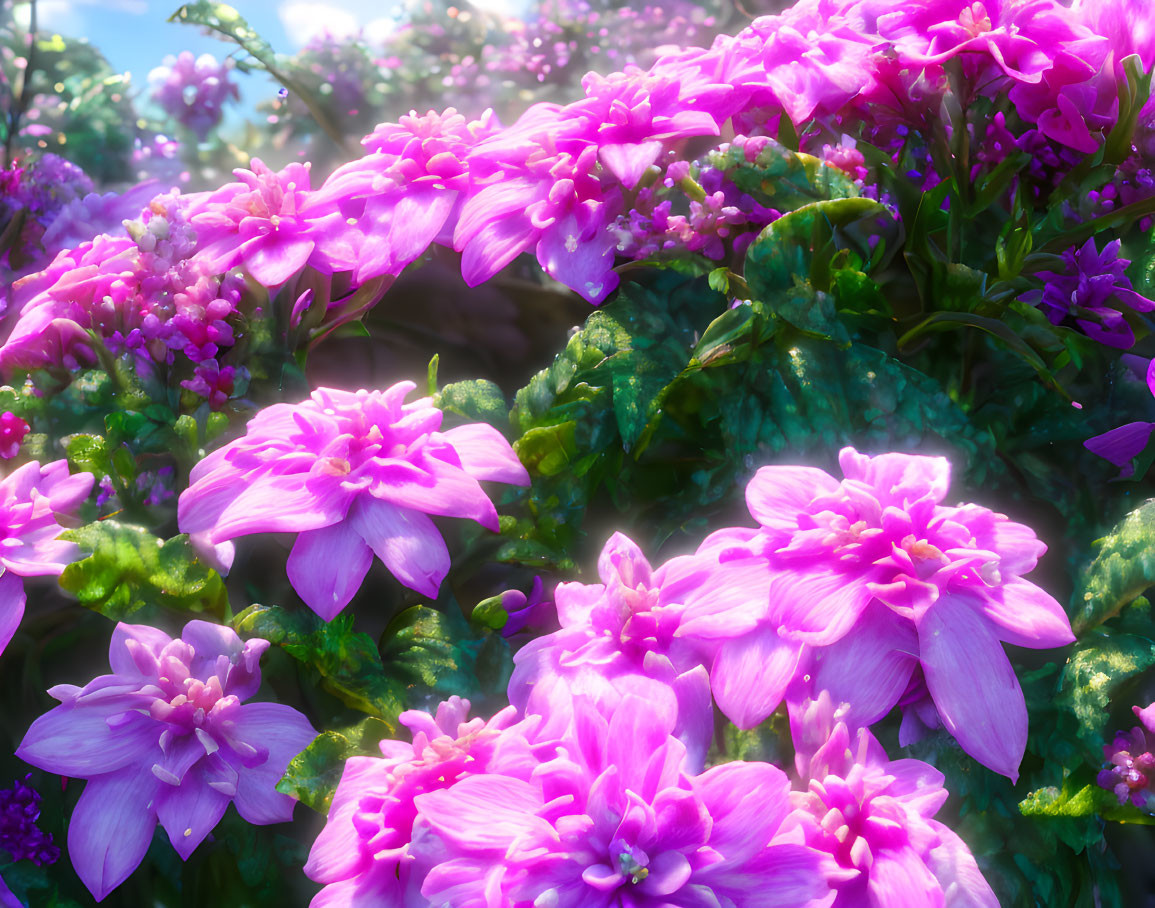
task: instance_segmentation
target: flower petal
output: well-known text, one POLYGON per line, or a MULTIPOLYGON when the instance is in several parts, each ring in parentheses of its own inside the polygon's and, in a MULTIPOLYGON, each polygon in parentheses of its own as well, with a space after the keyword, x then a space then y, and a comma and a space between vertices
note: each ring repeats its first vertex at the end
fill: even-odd
POLYGON ((843 637, 856 623, 873 596, 868 586, 869 577, 821 568, 807 570, 781 570, 772 575, 769 592, 771 617, 782 624, 781 632, 784 637, 813 645, 828 645, 843 637))
POLYGON ((202 774, 204 768, 196 766, 187 773, 179 786, 164 786, 159 792, 156 802, 156 817, 167 832, 171 843, 182 859, 187 861, 190 855, 216 825, 224 814, 230 800, 228 796, 209 786, 202 774))
POLYGON ((918 627, 921 659, 927 686, 945 726, 968 753, 981 763, 1015 781, 1026 744, 1028 717, 1022 690, 1002 646, 967 598, 949 594, 941 597, 923 616, 918 627))
POLYGON ((1044 649, 1067 645, 1075 640, 1069 619, 1059 602, 1035 584, 1020 578, 1016 578, 990 591, 982 598, 981 612, 998 626, 994 631, 1000 639, 1011 644, 1038 649, 1044 649))
POLYGON ((19 758, 46 771, 77 778, 88 778, 117 771, 130 765, 150 767, 160 756, 158 723, 146 716, 131 712, 127 721, 111 729, 108 718, 141 705, 139 697, 122 696, 85 705, 62 704, 35 719, 16 752, 19 758))
POLYGON ((898 848, 885 848, 878 851, 870 868, 868 886, 871 904, 885 905, 889 908, 942 908, 944 900, 942 891, 934 877, 915 851, 909 845, 898 848))
POLYGON ((453 446, 462 462, 463 469, 475 479, 503 482, 523 486, 529 485, 529 475, 509 443, 496 428, 483 423, 477 423, 460 426, 443 432, 443 438, 453 446))
POLYGON ((759 469, 746 487, 746 502, 752 516, 762 525, 774 529, 798 529, 797 515, 807 511, 814 498, 837 491, 839 482, 824 471, 812 467, 798 466, 767 466, 759 469))
POLYGON ((5 572, 0 578, 0 655, 4 651, 19 625, 25 610, 26 598, 22 578, 10 572, 5 572))
POLYGON ((148 850, 157 821, 153 803, 160 785, 146 765, 137 765, 117 772, 97 777, 88 782, 74 810, 68 826, 68 850, 75 871, 97 901, 101 901, 136 869, 148 850))
POLYGON ((742 729, 752 728, 770 715, 781 701, 787 686, 793 678, 799 661, 800 645, 784 639, 768 624, 748 634, 725 642, 719 647, 711 671, 711 687, 718 706, 729 719, 742 729))
POLYGON ((314 740, 316 732, 305 717, 295 709, 284 704, 259 702, 241 705, 236 734, 239 739, 267 749, 269 754, 266 762, 254 767, 248 767, 238 771, 237 791, 234 800, 238 813, 249 823, 261 825, 290 821, 297 800, 275 790, 290 761, 314 740))
POLYGON ((434 597, 450 566, 450 559, 447 546, 430 518, 422 513, 387 503, 369 496, 361 496, 350 510, 349 519, 353 528, 360 534, 386 566, 402 584, 427 596, 434 597))
POLYGON ((325 527, 299 533, 286 564, 287 576, 294 589, 309 608, 326 621, 330 621, 347 606, 360 587, 372 563, 373 551, 353 526, 350 519, 325 527))

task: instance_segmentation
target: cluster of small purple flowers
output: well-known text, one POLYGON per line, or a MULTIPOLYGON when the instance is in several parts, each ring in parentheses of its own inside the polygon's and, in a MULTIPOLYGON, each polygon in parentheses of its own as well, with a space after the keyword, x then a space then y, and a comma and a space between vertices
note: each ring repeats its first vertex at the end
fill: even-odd
POLYGON ((239 100, 239 88, 229 77, 233 64, 231 58, 219 63, 211 54, 202 54, 195 58, 191 52, 185 51, 178 55, 166 57, 163 66, 155 68, 149 75, 149 81, 155 85, 151 97, 171 116, 203 141, 221 121, 225 104, 230 100, 239 100))
POLYGON ((218 278, 230 265, 212 269, 190 256, 197 247, 196 233, 190 225, 187 200, 175 192, 155 197, 135 221, 125 221, 126 237, 101 235, 72 251, 60 253, 46 270, 16 282, 12 302, 19 307, 19 316, 0 354, 0 366, 6 369, 73 368, 98 359, 93 345, 101 341, 112 356, 129 355, 143 368, 173 363, 178 351, 195 366, 194 378, 183 384, 218 407, 223 402, 218 392, 233 382, 233 367, 221 367, 215 358, 235 341, 229 320, 235 311, 244 281, 238 274, 218 278))
POLYGON ((0 790, 0 851, 7 851, 12 861, 29 860, 38 865, 52 864, 59 858, 59 849, 53 842, 53 837, 39 829, 36 824, 40 816, 40 794, 28 785, 31 778, 31 773, 22 781, 17 779, 11 788, 0 790))
POLYGON ((1131 709, 1142 724, 1134 728, 1128 733, 1121 731, 1117 732, 1112 742, 1104 746, 1104 767, 1097 777, 1098 785, 1114 793, 1120 805, 1130 803, 1149 814, 1155 813, 1155 753, 1151 753, 1155 745, 1155 726, 1155 703, 1145 708, 1135 706, 1131 709))

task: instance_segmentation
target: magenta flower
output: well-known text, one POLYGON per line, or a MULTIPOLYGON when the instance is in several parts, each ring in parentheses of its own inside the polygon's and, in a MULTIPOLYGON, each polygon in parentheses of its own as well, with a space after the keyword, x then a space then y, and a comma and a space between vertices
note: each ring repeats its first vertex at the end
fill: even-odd
POLYGON ((403 904, 405 895, 418 900, 422 878, 415 859, 419 847, 414 840, 417 796, 451 787, 462 778, 479 773, 500 773, 527 780, 538 763, 525 736, 535 722, 515 724, 517 711, 507 707, 488 721, 467 718, 470 702, 455 696, 437 706, 435 717, 415 709, 402 713, 399 720, 412 732, 412 744, 388 739, 380 742, 382 757, 351 757, 346 763, 324 826, 313 846, 304 869, 309 878, 326 886, 311 905, 403 904))
MULTIPOLYGON (((561 629, 528 642, 515 656, 515 667, 509 683, 510 702, 525 713, 544 716, 543 731, 561 734, 572 719, 574 697, 584 696, 611 705, 646 686, 649 696, 664 699, 667 686, 677 702, 677 716, 672 733, 688 747, 690 767, 701 768, 715 727, 708 671, 719 645, 727 638, 745 635, 756 625, 745 606, 751 590, 722 582, 716 557, 682 556, 653 569, 634 541, 617 532, 606 543, 597 563, 601 584, 560 583, 554 594, 561 629)), ((757 700, 756 692, 733 692, 746 700, 757 700)), ((756 579, 766 586, 760 570, 756 579)))
POLYGON ((4 650, 19 624, 25 610, 26 596, 21 577, 58 576, 67 564, 79 558, 80 552, 75 544, 57 539, 63 529, 58 519, 71 516, 90 493, 95 477, 87 472, 69 475, 67 461, 59 460, 43 466, 34 461, 22 466, 0 481, 0 588, 0 654, 4 650))
POLYGON ((190 223, 196 232, 199 243, 195 259, 218 275, 242 263, 257 281, 269 288, 279 287, 308 262, 328 271, 326 257, 313 254, 318 241, 344 224, 339 212, 324 210, 307 215, 302 213, 310 191, 309 164, 292 163, 276 174, 254 157, 251 170, 235 169, 234 174, 240 182, 230 183, 198 200, 190 211, 190 223))
POLYGON ((68 826, 68 847, 74 869, 98 901, 122 883, 143 859, 159 821, 184 861, 216 825, 231 801, 244 820, 259 825, 290 821, 296 800, 274 790, 292 757, 309 745, 316 733, 302 714, 280 703, 241 703, 256 693, 260 683, 259 658, 269 643, 256 638, 243 643, 231 629, 202 621, 190 621, 178 641, 150 626, 117 624, 110 646, 111 674, 97 677, 82 688, 60 684, 48 692, 62 704, 34 721, 16 753, 21 759, 46 771, 88 780, 68 826))
POLYGON ((208 455, 192 469, 190 486, 178 500, 179 525, 203 546, 216 549, 223 564, 231 561, 230 539, 258 532, 298 532, 287 566, 289 581, 307 605, 328 621, 351 601, 376 555, 403 585, 434 597, 450 566, 446 544, 428 515, 470 518, 496 532, 499 518, 479 479, 528 485, 528 474, 501 433, 486 424, 472 424, 441 432, 442 413, 426 398, 406 404, 403 398, 417 386, 404 381, 384 391, 318 389, 301 405, 277 404, 263 410, 248 423, 247 434, 208 455))
POLYGON ((601 303, 620 282, 613 268, 616 239, 609 227, 622 209, 621 190, 611 178, 605 186, 598 172, 598 148, 591 134, 596 131, 587 121, 556 105, 542 103, 529 109, 512 127, 477 146, 468 160, 476 188, 464 204, 454 234, 453 247, 462 252, 462 276, 471 287, 489 279, 521 253, 533 249, 544 270, 594 304, 601 303))
POLYGON ((418 795, 413 849, 419 866, 429 866, 420 893, 436 905, 548 905, 557 908, 659 908, 667 906, 802 906, 829 893, 825 873, 831 864, 806 847, 783 840, 779 832, 788 813, 788 782, 783 771, 764 763, 728 763, 691 778, 683 770, 684 747, 669 735, 675 717, 656 703, 630 695, 606 715, 581 699, 571 731, 553 758, 538 765, 529 778, 492 773, 468 775, 446 788, 418 795))
MULTIPOLYGON (((755 632, 719 651, 725 683, 739 690, 757 691, 768 664, 788 665, 801 644, 807 647, 795 673, 806 676, 814 693, 827 689, 835 701, 850 703, 849 725, 869 725, 884 716, 901 698, 917 666, 921 667, 928 691, 947 730, 981 763, 1014 779, 1026 744, 1027 715, 1023 694, 1000 641, 1033 648, 1050 648, 1074 641, 1068 618, 1056 599, 1020 576, 1032 570, 1046 548, 1029 528, 977 505, 942 506, 951 476, 946 459, 895 453, 869 457, 845 447, 839 457, 846 478, 841 482, 814 467, 762 467, 747 486, 747 504, 762 529, 722 531, 707 541, 719 548, 731 542, 721 561, 745 568, 761 562, 771 578, 765 616, 755 632)), ((773 676, 776 687, 789 680, 784 669, 773 676)), ((759 720, 760 709, 745 721, 759 720)))
POLYGON ((998 908, 998 902, 966 845, 950 828, 932 818, 948 798, 943 775, 931 765, 912 759, 889 761, 879 742, 863 727, 852 737, 824 691, 817 702, 807 701, 798 715, 792 714, 791 723, 798 752, 795 762, 809 790, 792 795, 797 810, 792 818, 803 828, 807 845, 832 855, 841 872, 831 876, 837 895, 830 908, 854 908, 865 905, 971 906, 975 908, 998 908))
POLYGON ((451 242, 454 214, 471 183, 465 160, 471 148, 498 128, 490 111, 475 121, 468 121, 451 107, 442 113, 402 116, 397 124, 381 124, 362 143, 372 153, 338 168, 309 200, 304 211, 322 210, 335 203, 346 222, 356 222, 348 230, 336 230, 318 239, 321 249, 359 282, 383 275, 397 275, 443 233, 446 245, 451 242))
POLYGON ((21 443, 30 430, 28 423, 10 411, 4 411, 0 416, 0 458, 8 460, 15 457, 19 451, 21 443))

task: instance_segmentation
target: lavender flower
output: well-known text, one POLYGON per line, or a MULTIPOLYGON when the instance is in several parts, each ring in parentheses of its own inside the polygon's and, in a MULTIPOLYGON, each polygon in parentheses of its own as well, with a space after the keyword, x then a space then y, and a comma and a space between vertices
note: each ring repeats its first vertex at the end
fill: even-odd
POLYGON ((202 621, 190 621, 178 641, 149 626, 117 624, 110 646, 111 675, 102 675, 82 687, 58 685, 48 692, 62 704, 34 721, 16 753, 21 759, 46 771, 89 780, 69 823, 68 846, 74 869, 98 901, 122 883, 143 859, 159 821, 183 861, 207 837, 231 801, 244 820, 261 825, 291 820, 295 800, 274 790, 290 759, 311 742, 316 733, 302 714, 280 703, 241 703, 256 693, 260 683, 259 659, 269 642, 255 638, 243 643, 231 629, 202 621))
MULTIPOLYGON (((1133 460, 1146 448, 1152 432, 1155 428, 1155 422, 1134 421, 1088 439, 1083 445, 1091 452, 1109 461, 1120 468, 1120 477, 1128 477, 1134 474, 1133 460)), ((1155 396, 1155 358, 1147 364, 1145 378, 1149 390, 1155 396)), ((1125 360, 1130 355, 1124 355, 1125 360)))
POLYGON ((197 135, 203 142, 210 131, 220 123, 224 105, 230 100, 240 100, 239 89, 229 78, 234 62, 229 58, 219 64, 213 55, 206 53, 194 58, 191 52, 185 51, 177 56, 167 56, 163 66, 155 68, 149 75, 149 81, 155 85, 152 96, 168 114, 197 135))
POLYGON ((58 460, 43 466, 34 461, 22 466, 0 481, 0 577, 0 654, 11 639, 24 613, 26 597, 21 577, 59 575, 67 564, 79 557, 79 550, 75 544, 57 539, 63 528, 57 520, 71 516, 91 491, 94 479, 92 473, 79 473, 70 477, 66 461, 58 460))
MULTIPOLYGON (((239 536, 260 532, 299 532, 287 565, 289 580, 307 605, 328 621, 351 601, 376 555, 404 585, 434 597, 449 568, 449 552, 429 515, 466 517, 497 531, 497 513, 478 480, 528 484, 528 475, 506 440, 491 426, 473 423, 440 433, 442 413, 426 398, 405 405, 403 398, 417 386, 404 381, 383 392, 319 389, 300 405, 277 404, 262 411, 248 425, 247 434, 208 455, 192 469, 190 487, 179 497, 179 526, 206 547, 218 547, 239 536)), ((218 557, 231 562, 231 546, 223 546, 218 557)))
POLYGON ((1071 247, 1062 254, 1066 269, 1062 272, 1041 271, 1038 276, 1045 281, 1045 289, 1025 294, 1022 299, 1041 308, 1054 325, 1071 316, 1087 335, 1100 342, 1119 349, 1131 348, 1135 340, 1133 333, 1122 314, 1128 310, 1146 312, 1155 310, 1155 303, 1134 291, 1124 271, 1131 261, 1119 258, 1121 241, 1117 239, 1106 244, 1101 252, 1097 250, 1093 236, 1080 248, 1071 247))

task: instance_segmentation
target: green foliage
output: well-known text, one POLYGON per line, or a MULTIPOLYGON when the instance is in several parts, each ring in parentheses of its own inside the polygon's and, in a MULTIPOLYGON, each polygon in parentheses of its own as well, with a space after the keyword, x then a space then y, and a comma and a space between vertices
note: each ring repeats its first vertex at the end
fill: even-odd
POLYGON ((1082 572, 1071 603, 1072 627, 1079 636, 1114 616, 1155 583, 1155 502, 1149 501, 1133 511, 1107 535, 1095 543, 1097 551, 1094 559, 1082 572))
POLYGON ((502 430, 508 430, 509 420, 509 408, 504 394, 500 388, 492 382, 484 380, 471 380, 452 383, 446 386, 435 396, 434 404, 446 412, 459 416, 470 422, 486 422, 502 430))
POLYGON ((201 561, 183 534, 167 540, 161 539, 142 527, 106 520, 62 533, 62 538, 75 542, 92 553, 88 556, 67 566, 60 578, 61 586, 76 596, 82 604, 114 620, 122 620, 145 606, 157 606, 183 612, 207 612, 219 620, 226 620, 229 612, 227 592, 219 575, 201 561))
POLYGON ((391 736, 396 731, 380 719, 370 717, 348 728, 337 731, 331 730, 320 733, 307 748, 291 760, 282 779, 277 785, 277 790, 294 797, 309 807, 326 814, 348 757, 363 755, 380 756, 378 742, 391 736))
POLYGON ((354 631, 352 614, 345 613, 326 623, 309 611, 289 612, 274 606, 252 605, 233 619, 234 629, 243 637, 261 637, 278 646, 318 676, 322 687, 350 706, 382 721, 391 734, 397 730, 397 715, 406 708, 404 683, 386 672, 376 645, 368 635, 354 631))
POLYGON ((1120 688, 1127 682, 1155 664, 1155 644, 1150 639, 1130 634, 1105 635, 1092 633, 1081 640, 1063 670, 1062 687, 1058 700, 1060 707, 1072 715, 1076 723, 1075 734, 1085 750, 1088 760, 1094 763, 1100 759, 1112 703, 1117 701, 1120 688))

